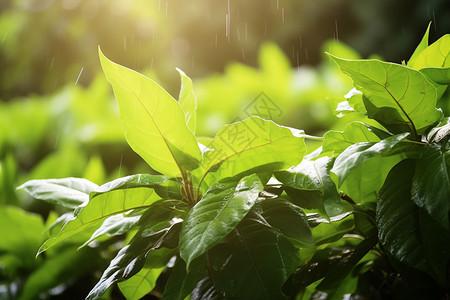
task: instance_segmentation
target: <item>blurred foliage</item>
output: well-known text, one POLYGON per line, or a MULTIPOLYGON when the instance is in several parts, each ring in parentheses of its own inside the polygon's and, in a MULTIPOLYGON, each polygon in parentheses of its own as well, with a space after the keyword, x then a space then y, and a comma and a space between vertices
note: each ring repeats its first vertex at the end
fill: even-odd
POLYGON ((367 3, 359 1, 341 0, 300 1, 296 0, 203 1, 197 0, 186 5, 182 0, 137 0, 131 1, 109 0, 4 0, 0 5, 0 69, 2 74, 0 84, 0 99, 6 100, 33 93, 46 93, 54 91, 68 83, 78 82, 87 86, 99 70, 96 52, 97 44, 116 61, 138 70, 152 68, 172 93, 177 90, 178 82, 174 79, 175 67, 179 67, 192 77, 204 76, 213 71, 222 71, 230 61, 240 61, 253 66, 257 64, 258 49, 267 41, 276 42, 287 55, 292 65, 317 64, 320 60, 320 48, 326 39, 336 39, 344 41, 361 53, 364 57, 376 52, 390 61, 399 61, 410 55, 410 51, 419 41, 421 31, 429 21, 433 20, 432 36, 442 36, 450 26, 450 14, 446 0, 380 1, 367 3))

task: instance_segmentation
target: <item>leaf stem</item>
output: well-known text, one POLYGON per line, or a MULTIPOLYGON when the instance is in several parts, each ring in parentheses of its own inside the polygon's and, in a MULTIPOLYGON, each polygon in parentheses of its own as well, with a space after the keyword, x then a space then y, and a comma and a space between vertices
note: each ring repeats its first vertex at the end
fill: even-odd
POLYGON ((311 135, 305 134, 300 135, 306 139, 321 141, 325 140, 324 139, 324 137, 313 136, 311 135))

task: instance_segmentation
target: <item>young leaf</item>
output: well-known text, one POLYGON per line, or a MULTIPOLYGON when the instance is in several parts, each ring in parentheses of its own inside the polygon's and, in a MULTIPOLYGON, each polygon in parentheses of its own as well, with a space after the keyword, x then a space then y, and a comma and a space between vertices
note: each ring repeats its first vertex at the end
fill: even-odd
POLYGON ((445 229, 437 223, 424 211, 414 204, 411 198, 411 191, 415 168, 415 164, 414 160, 405 160, 393 168, 389 174, 383 187, 380 191, 377 206, 377 221, 379 233, 379 240, 388 253, 404 264, 424 271, 431 275, 439 282, 445 286, 446 280, 447 267, 450 256, 450 248, 449 231, 445 229))
POLYGON ((346 60, 331 56, 339 66, 343 72, 352 78, 355 86, 359 91, 363 92, 363 98, 369 117, 377 121, 393 133, 411 132, 416 140, 419 134, 423 134, 427 129, 441 118, 441 112, 436 109, 437 93, 435 86, 420 72, 401 65, 374 60, 346 60))
POLYGON ((336 157, 344 151, 348 147, 356 143, 363 142, 377 142, 381 140, 379 139, 385 138, 390 136, 390 134, 382 130, 372 126, 359 122, 352 122, 347 125, 343 131, 335 131, 331 130, 325 133, 322 148, 322 154, 320 155, 327 156, 336 157))
POLYGON ((146 77, 134 71, 119 65, 106 58, 99 49, 99 53, 104 73, 111 84, 118 102, 122 121, 124 125, 127 142, 152 168, 161 173, 171 176, 178 177, 186 170, 192 170, 197 168, 202 158, 196 139, 185 123, 185 114, 179 103, 174 99, 158 84, 146 77))
POLYGON ((197 102, 196 97, 193 91, 193 86, 192 81, 182 70, 177 68, 177 70, 181 77, 181 86, 179 98, 179 102, 185 114, 185 120, 187 125, 191 131, 195 134, 196 130, 196 116, 197 102))
POLYGON ((217 181, 223 178, 231 177, 254 168, 264 166, 264 171, 272 171, 290 167, 298 164, 301 160, 306 150, 306 147, 302 131, 286 127, 280 126, 270 121, 265 120, 258 117, 252 117, 245 120, 222 127, 216 135, 213 141, 214 150, 205 152, 201 168, 197 171, 199 175, 205 177, 209 174, 210 182, 217 181))
POLYGON ((70 209, 74 209, 89 199, 89 193, 98 188, 97 185, 85 179, 79 178, 64 178, 62 179, 53 179, 31 180, 18 187, 17 189, 24 189, 28 194, 37 199, 45 201, 53 204, 62 206, 70 209))
POLYGON ((385 139, 377 143, 361 143, 355 144, 349 147, 337 158, 331 171, 338 176, 338 186, 357 203, 364 202, 375 201, 377 193, 383 184, 385 178, 392 167, 409 155, 415 155, 423 149, 421 145, 401 141, 408 137, 408 133, 393 136, 385 139))
POLYGON ((417 160, 416 171, 413 180, 412 198, 416 205, 425 209, 429 214, 433 218, 441 224, 445 229, 450 229, 449 219, 450 207, 450 153, 448 150, 448 141, 443 144, 432 144, 424 150, 417 160))
POLYGON ((450 34, 446 34, 438 40, 431 45, 427 47, 420 52, 411 63, 408 63, 408 66, 414 69, 418 70, 429 67, 441 68, 445 68, 450 67, 450 34))
POLYGON ((235 182, 227 183, 218 183, 210 188, 199 202, 191 209, 183 226, 180 239, 180 256, 185 260, 188 269, 191 262, 221 241, 226 236, 234 229, 250 210, 256 202, 259 194, 263 189, 264 185, 256 174, 252 174, 243 178, 236 184, 235 182))
POLYGON ((428 47, 429 36, 429 32, 431 24, 431 22, 430 22, 424 35, 421 41, 417 47, 409 60, 407 64, 408 67, 411 67, 412 64, 414 64, 417 57, 420 53, 428 47))
POLYGON ((134 209, 140 209, 148 207, 154 202, 160 199, 159 195, 155 192, 154 188, 164 184, 169 178, 157 175, 133 175, 115 180, 99 187, 96 192, 92 192, 90 196, 90 200, 77 208, 72 219, 67 222, 56 236, 50 238, 40 248, 39 253, 41 253, 57 243, 78 233, 100 225, 106 219, 117 214, 122 214, 134 209))
POLYGON ((281 290, 284 283, 297 267, 300 261, 297 249, 290 243, 286 237, 277 230, 268 225, 262 217, 253 212, 246 217, 226 240, 225 242, 218 245, 211 250, 210 259, 212 266, 215 287, 224 293, 226 299, 286 299, 281 290))

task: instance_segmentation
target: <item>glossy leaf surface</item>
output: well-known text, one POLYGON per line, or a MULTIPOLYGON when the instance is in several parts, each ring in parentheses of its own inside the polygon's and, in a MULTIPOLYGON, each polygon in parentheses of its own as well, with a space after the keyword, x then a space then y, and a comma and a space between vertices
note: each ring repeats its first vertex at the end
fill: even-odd
POLYGON ((195 135, 196 129, 196 116, 197 102, 196 97, 193 91, 193 87, 192 80, 181 70, 177 68, 181 78, 181 86, 179 98, 179 102, 185 114, 185 120, 188 127, 195 135))
POLYGON ((225 294, 225 298, 232 299, 286 299, 281 291, 281 287, 300 262, 298 252, 283 234, 270 226, 257 214, 253 213, 248 215, 225 241, 214 248, 211 252, 210 258, 213 265, 213 274, 216 287, 225 294))
POLYGON ((236 185, 236 182, 226 183, 218 183, 210 188, 200 201, 190 210, 182 230, 180 240, 180 255, 185 260, 188 269, 193 259, 201 255, 221 241, 226 236, 230 233, 252 208, 264 187, 261 181, 257 175, 253 174, 242 178, 236 185))
POLYGON ((416 205, 425 209, 431 217, 438 221, 442 226, 448 229, 450 228, 449 222, 450 204, 450 154, 448 141, 442 145, 438 144, 433 144, 427 147, 422 153, 417 162, 415 175, 413 179, 412 194, 412 198, 416 205))
POLYGON ((119 107, 121 118, 124 125, 126 139, 130 146, 154 169, 163 174, 176 177, 186 170, 191 170, 197 167, 202 158, 196 139, 185 123, 185 114, 179 103, 174 99, 160 86, 150 79, 132 70, 119 65, 109 60, 99 50, 102 66, 108 80, 112 85, 119 107))
POLYGON ((415 162, 412 160, 405 160, 393 168, 388 177, 379 195, 379 200, 377 206, 377 221, 379 233, 379 240, 388 253, 401 262, 409 266, 425 271, 442 284, 446 281, 447 264, 450 256, 450 247, 449 232, 433 220, 426 212, 415 205, 411 198, 412 181, 414 176, 415 162))

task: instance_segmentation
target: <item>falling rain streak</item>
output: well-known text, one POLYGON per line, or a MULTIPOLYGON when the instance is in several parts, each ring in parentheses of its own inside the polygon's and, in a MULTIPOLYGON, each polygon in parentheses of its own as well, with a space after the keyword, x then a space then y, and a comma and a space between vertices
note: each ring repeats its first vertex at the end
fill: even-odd
POLYGON ((229 43, 231 39, 230 32, 230 1, 228 0, 227 2, 227 6, 226 23, 226 36, 228 40, 229 43))
POLYGON ((84 67, 82 67, 80 71, 76 81, 75 84, 76 86, 78 82, 84 69, 84 67))

